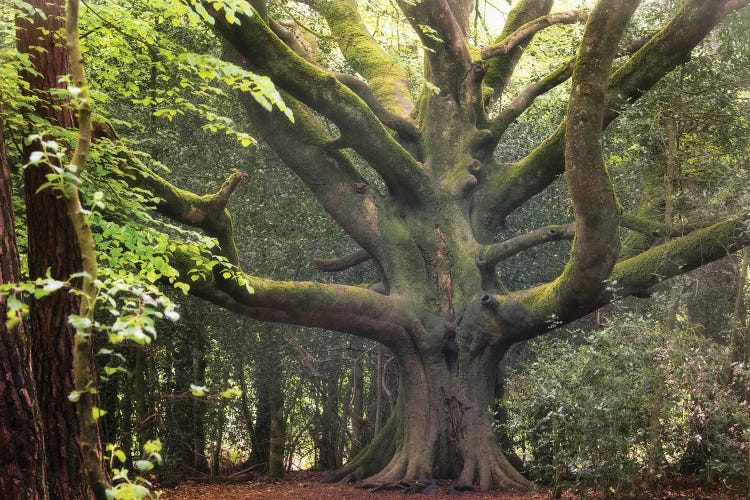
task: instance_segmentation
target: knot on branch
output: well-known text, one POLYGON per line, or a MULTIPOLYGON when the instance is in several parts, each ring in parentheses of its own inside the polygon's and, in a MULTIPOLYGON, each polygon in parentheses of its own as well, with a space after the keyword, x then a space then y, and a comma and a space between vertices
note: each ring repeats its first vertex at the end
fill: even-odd
POLYGON ((354 190, 357 194, 364 194, 366 193, 368 188, 368 184, 364 182, 354 182, 356 183, 352 183, 354 190))
POLYGON ((496 297, 492 295, 488 294, 484 294, 480 297, 479 301, 481 305, 495 310, 499 307, 499 303, 496 297))
POLYGON ((472 158, 469 165, 469 172, 475 176, 481 172, 482 168, 483 165, 481 161, 475 158, 472 158))
POLYGON ((477 177, 471 174, 467 174, 464 184, 464 193, 467 194, 475 187, 478 185, 478 181, 477 177))
POLYGON ((475 132, 471 138, 469 139, 468 148, 471 154, 486 160, 492 156, 492 152, 496 143, 496 138, 492 131, 488 129, 482 129, 475 132))

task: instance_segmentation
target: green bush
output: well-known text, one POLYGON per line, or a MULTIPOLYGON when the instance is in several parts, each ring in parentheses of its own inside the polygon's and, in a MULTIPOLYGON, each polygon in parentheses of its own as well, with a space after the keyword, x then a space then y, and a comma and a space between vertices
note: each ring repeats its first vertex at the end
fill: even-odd
POLYGON ((529 472, 535 480, 559 485, 564 482, 597 487, 609 495, 626 489, 636 480, 657 480, 675 472, 692 472, 710 480, 739 481, 744 475, 748 420, 747 412, 739 390, 742 364, 730 364, 728 349, 698 335, 696 331, 685 324, 668 333, 658 321, 626 315, 600 330, 539 338, 529 343, 529 358, 509 373, 504 403, 508 414, 506 430, 529 472))

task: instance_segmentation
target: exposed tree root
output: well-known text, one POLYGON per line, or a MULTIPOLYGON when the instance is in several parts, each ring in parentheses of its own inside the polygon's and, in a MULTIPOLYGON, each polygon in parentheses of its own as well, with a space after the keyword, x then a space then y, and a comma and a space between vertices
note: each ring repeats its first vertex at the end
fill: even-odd
POLYGON ((521 492, 528 491, 534 488, 534 484, 521 475, 508 461, 494 442, 490 441, 484 441, 475 443, 465 460, 463 468, 454 488, 458 490, 472 489, 476 485, 479 490, 489 490, 493 488, 521 492))

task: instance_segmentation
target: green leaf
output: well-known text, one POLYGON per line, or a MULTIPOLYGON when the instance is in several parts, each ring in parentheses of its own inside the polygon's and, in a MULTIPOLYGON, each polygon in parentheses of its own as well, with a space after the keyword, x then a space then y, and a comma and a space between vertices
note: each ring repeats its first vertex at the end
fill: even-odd
POLYGON ((147 460, 137 460, 135 463, 136 468, 141 472, 145 472, 150 471, 154 467, 153 463, 147 460))
POLYGON ((114 457, 118 459, 120 463, 125 463, 127 459, 126 455, 122 450, 118 449, 119 450, 114 451, 114 457))
POLYGON ((162 445, 159 439, 150 440, 145 443, 143 447, 144 452, 148 455, 161 451, 162 445))
POLYGON ((191 384, 190 387, 190 391, 193 396, 197 397, 201 397, 205 396, 208 391, 207 388, 193 384, 191 384))
POLYGON ((101 409, 97 407, 92 407, 91 409, 92 417, 96 420, 105 415, 108 413, 106 410, 101 409))
POLYGON ((91 327, 92 323, 90 319, 75 314, 71 314, 68 318, 68 323, 72 326, 77 330, 86 330, 91 327))
POLYGON ((23 307, 24 307, 24 303, 14 296, 10 295, 7 299, 7 306, 9 310, 15 312, 22 311, 23 307))
POLYGON ((241 396, 243 394, 242 393, 241 389, 235 387, 231 387, 221 392, 221 397, 228 399, 230 399, 241 396))

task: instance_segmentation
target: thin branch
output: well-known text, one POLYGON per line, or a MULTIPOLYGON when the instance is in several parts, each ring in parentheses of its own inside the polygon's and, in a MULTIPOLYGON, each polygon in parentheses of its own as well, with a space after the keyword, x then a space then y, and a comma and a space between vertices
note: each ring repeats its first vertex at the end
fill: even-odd
MULTIPOLYGON (((524 49, 532 39, 532 34, 513 48, 508 53, 494 57, 487 61, 488 69, 484 82, 493 89, 495 97, 502 95, 519 60, 524 49)), ((548 14, 553 4, 553 0, 522 0, 514 4, 509 13, 502 31, 495 42, 500 42, 528 22, 548 14)))
MULTIPOLYGON (((477 258, 478 265, 488 268, 493 268, 500 262, 528 249, 545 243, 564 240, 572 240, 575 235, 575 223, 561 225, 548 225, 514 237, 504 241, 482 247, 477 258)), ((620 226, 648 236, 654 239, 679 237, 684 236, 694 231, 709 226, 705 224, 686 224, 679 226, 669 226, 659 222, 628 214, 622 214, 620 226)))
POLYGON ((552 225, 541 227, 529 232, 509 239, 501 242, 483 247, 477 260, 479 265, 489 268, 494 268, 499 262, 530 248, 548 242, 573 239, 575 232, 575 224, 571 223, 566 225, 552 225))
POLYGON ((541 79, 531 83, 522 89, 514 99, 499 113, 497 117, 490 122, 489 128, 496 139, 495 144, 488 144, 488 150, 494 150, 497 143, 509 126, 525 111, 529 108, 536 98, 563 83, 571 77, 575 63, 575 57, 571 59, 541 79))
POLYGON ((319 270, 327 272, 336 272, 345 270, 370 260, 370 255, 364 250, 359 250, 338 258, 332 259, 316 259, 312 261, 313 266, 319 270))
POLYGON ((555 13, 538 18, 523 25, 507 36, 498 43, 486 47, 482 49, 481 54, 483 59, 489 59, 496 56, 508 54, 514 48, 531 36, 548 27, 558 24, 571 24, 585 21, 587 17, 587 13, 582 10, 574 10, 570 11, 555 13))

